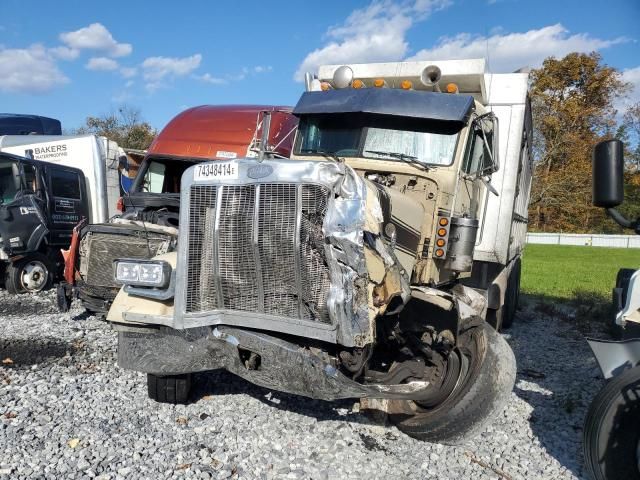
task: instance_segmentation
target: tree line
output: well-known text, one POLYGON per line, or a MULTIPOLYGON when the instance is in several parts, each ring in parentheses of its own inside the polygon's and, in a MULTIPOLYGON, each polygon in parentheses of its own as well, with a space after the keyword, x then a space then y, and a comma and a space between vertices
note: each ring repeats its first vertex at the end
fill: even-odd
POLYGON ((529 231, 612 233, 621 232, 621 228, 608 219, 602 210, 591 205, 591 164, 593 147, 601 140, 616 138, 625 141, 626 174, 625 203, 621 209, 624 213, 634 218, 640 215, 640 102, 623 113, 616 110, 615 105, 630 92, 631 86, 623 81, 620 71, 604 64, 600 55, 594 52, 589 54, 571 53, 561 59, 547 58, 540 68, 532 71, 530 90, 534 127, 534 174, 529 214, 529 231))
MULTIPOLYGON (((615 233, 622 230, 606 217, 602 210, 591 206, 591 158, 593 146, 601 140, 616 138, 623 140, 626 146, 625 156, 627 165, 625 192, 625 203, 621 209, 628 217, 640 217, 640 102, 622 112, 616 111, 615 104, 630 92, 631 86, 623 81, 620 71, 603 63, 601 56, 594 52, 589 54, 571 53, 560 59, 552 57, 546 59, 540 68, 532 70, 530 78, 530 93, 534 126, 533 152, 534 173, 529 214, 529 231, 615 233)), ((103 135, 115 141, 122 147, 145 150, 158 132, 142 118, 140 110, 124 105, 119 111, 95 117, 91 116, 74 133, 103 135)))

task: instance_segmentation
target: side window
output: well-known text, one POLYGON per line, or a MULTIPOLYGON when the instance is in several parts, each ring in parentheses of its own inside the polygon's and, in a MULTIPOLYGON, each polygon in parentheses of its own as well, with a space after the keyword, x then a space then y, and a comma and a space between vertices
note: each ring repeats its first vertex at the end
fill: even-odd
POLYGON ((166 166, 163 164, 158 162, 152 161, 149 166, 145 175, 142 191, 153 193, 163 193, 163 188, 165 180, 165 172, 166 166))
POLYGON ((494 162, 492 156, 492 152, 494 137, 493 133, 494 123, 490 118, 481 118, 474 121, 471 128, 470 139, 465 156, 464 164, 462 169, 464 173, 473 174, 477 174, 480 172, 491 172, 494 162))
POLYGON ((53 168, 50 173, 50 178, 51 190, 54 197, 59 197, 77 200, 81 200, 80 178, 78 173, 72 171, 53 168))
POLYGON ((37 178, 35 166, 31 165, 23 165, 24 172, 24 176, 25 186, 27 193, 33 192, 37 192, 37 182, 36 178, 37 178))
POLYGON ((485 151, 484 142, 483 142, 481 130, 475 122, 473 123, 472 129, 463 167, 463 172, 470 174, 475 174, 483 163, 483 158, 485 151))

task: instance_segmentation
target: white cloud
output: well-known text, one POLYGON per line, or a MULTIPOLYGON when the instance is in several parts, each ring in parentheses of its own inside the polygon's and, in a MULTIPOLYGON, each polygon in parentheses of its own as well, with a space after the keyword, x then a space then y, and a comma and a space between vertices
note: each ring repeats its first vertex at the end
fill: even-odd
POLYGON ((79 55, 80 51, 74 48, 70 48, 65 46, 57 46, 59 47, 50 48, 49 51, 55 58, 62 60, 72 60, 76 59, 79 55))
POLYGON ((118 62, 112 59, 105 57, 94 57, 89 59, 89 60, 85 66, 88 70, 99 71, 111 71, 115 70, 119 68, 118 62))
POLYGON ((0 49, 0 91, 5 92, 40 94, 48 92, 69 82, 68 78, 59 70, 50 52, 41 45, 33 45, 24 49, 0 49))
POLYGON ((626 109, 635 104, 640 102, 640 66, 632 68, 624 69, 622 72, 622 80, 631 84, 631 89, 627 97, 619 98, 615 104, 616 108, 622 115, 626 109))
POLYGON ((630 93, 630 95, 633 99, 635 103, 640 101, 640 66, 637 67, 623 70, 622 76, 624 81, 631 83, 633 89, 630 93))
POLYGON ((324 46, 309 53, 299 66, 294 76, 296 80, 301 81, 306 71, 316 71, 318 66, 324 64, 359 63, 401 60, 408 52, 408 43, 405 38, 407 31, 417 22, 424 20, 435 10, 449 6, 449 0, 406 0, 396 3, 390 0, 375 0, 366 7, 353 11, 342 25, 331 27, 326 33, 329 42, 324 46))
POLYGON ((523 33, 498 33, 487 37, 483 36, 475 36, 468 33, 461 33, 451 37, 442 38, 437 45, 432 48, 422 50, 406 60, 429 60, 475 58, 489 58, 491 71, 496 72, 510 72, 523 66, 538 67, 546 57, 553 56, 560 58, 571 52, 587 52, 604 49, 627 40, 623 38, 617 38, 610 40, 606 40, 593 37, 585 33, 572 34, 560 24, 555 24, 535 30, 530 30, 523 33))
POLYGON ((214 76, 209 73, 207 73, 200 75, 194 75, 193 78, 213 85, 223 85, 244 80, 249 76, 257 75, 273 71, 273 66, 263 66, 259 65, 252 67, 243 67, 238 73, 232 74, 227 74, 223 76, 214 76))
POLYGON ((228 80, 224 78, 219 77, 215 77, 208 73, 204 73, 206 74, 194 76, 194 78, 203 82, 215 85, 220 85, 227 84, 228 80))
POLYGON ((191 56, 182 58, 162 57, 149 57, 142 62, 143 77, 147 83, 146 88, 150 91, 154 91, 163 86, 165 81, 175 78, 185 76, 190 74, 199 67, 202 59, 202 54, 196 54, 191 56))
POLYGON ((133 67, 122 67, 121 69, 120 67, 120 72, 123 78, 131 78, 137 75, 137 69, 133 67))
POLYGON ((107 28, 99 23, 94 23, 86 27, 80 28, 79 30, 61 33, 59 37, 62 42, 68 47, 72 49, 80 50, 84 49, 102 51, 112 57, 122 57, 131 54, 132 50, 131 44, 117 42, 107 28))

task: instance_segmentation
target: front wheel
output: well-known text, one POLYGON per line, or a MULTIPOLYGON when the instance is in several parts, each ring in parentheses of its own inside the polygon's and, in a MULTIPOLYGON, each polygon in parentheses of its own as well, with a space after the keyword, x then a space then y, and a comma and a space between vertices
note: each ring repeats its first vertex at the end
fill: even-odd
POLYGON ((635 367, 610 380, 592 401, 585 422, 583 442, 585 465, 590 478, 598 480, 619 479, 631 480, 640 478, 640 367, 635 367))
POLYGON ((420 440, 450 444, 459 444, 479 433, 485 426, 503 407, 510 395, 515 382, 516 364, 513 352, 502 336, 498 333, 486 322, 461 329, 458 347, 449 355, 457 357, 449 359, 448 364, 455 364, 459 370, 455 387, 447 397, 437 404, 428 406, 417 401, 391 400, 394 411, 399 412, 390 415, 390 420, 404 433, 420 440))
POLYGON ((54 266, 47 256, 40 254, 32 254, 10 264, 6 269, 5 286, 6 290, 11 294, 32 293, 41 291, 50 287, 53 281, 54 273, 54 266))

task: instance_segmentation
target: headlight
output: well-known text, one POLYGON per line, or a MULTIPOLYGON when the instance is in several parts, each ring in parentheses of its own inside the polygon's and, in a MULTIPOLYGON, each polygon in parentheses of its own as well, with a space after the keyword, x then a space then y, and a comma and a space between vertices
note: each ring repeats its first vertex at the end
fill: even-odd
POLYGON ((171 267, 167 262, 150 260, 135 260, 123 259, 114 261, 114 275, 116 282, 133 286, 166 287, 169 282, 171 271, 171 267))

